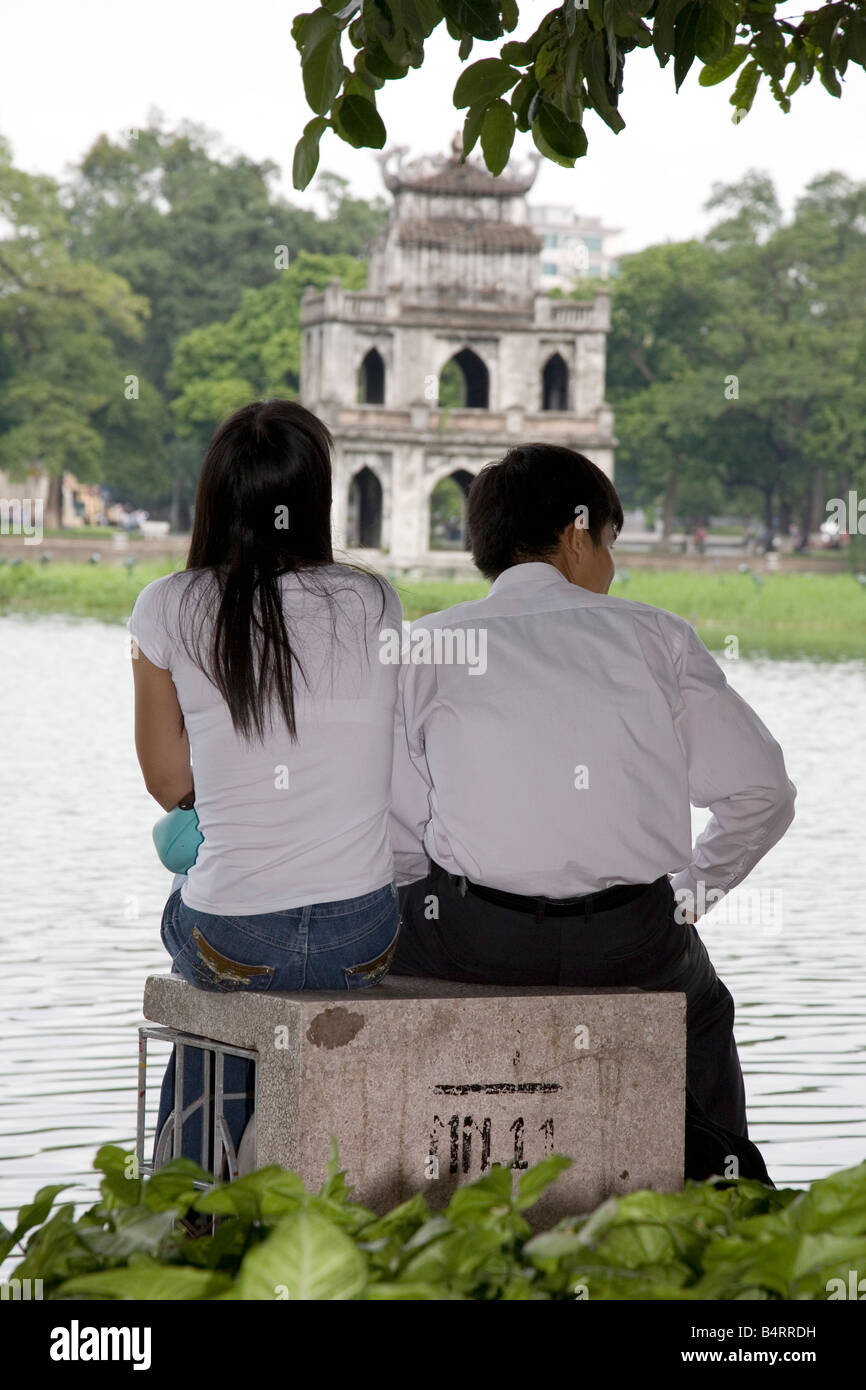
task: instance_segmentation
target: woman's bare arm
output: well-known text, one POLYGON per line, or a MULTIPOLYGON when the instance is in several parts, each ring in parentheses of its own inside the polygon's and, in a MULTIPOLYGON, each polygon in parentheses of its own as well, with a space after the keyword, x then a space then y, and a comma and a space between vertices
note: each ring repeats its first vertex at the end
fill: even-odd
POLYGON ((133 670, 135 694, 135 742, 138 759, 148 792, 166 811, 174 808, 191 790, 193 786, 189 744, 182 713, 170 671, 154 666, 133 643, 133 670))

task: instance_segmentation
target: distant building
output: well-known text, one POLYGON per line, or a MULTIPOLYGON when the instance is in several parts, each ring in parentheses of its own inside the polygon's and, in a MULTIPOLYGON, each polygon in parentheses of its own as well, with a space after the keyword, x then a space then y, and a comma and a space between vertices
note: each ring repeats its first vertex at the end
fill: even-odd
POLYGON ((557 289, 566 291, 577 281, 589 278, 608 279, 616 275, 618 267, 614 244, 621 230, 604 226, 600 218, 577 215, 572 207, 563 205, 529 205, 530 224, 542 241, 539 284, 546 291, 557 289))
POLYGON ((339 546, 387 550, 395 568, 415 568, 443 562, 441 546, 465 547, 464 509, 469 483, 482 466, 524 440, 547 440, 585 452, 610 476, 613 469, 613 413, 605 401, 606 336, 609 329, 609 297, 601 287, 592 302, 551 299, 538 285, 540 243, 525 200, 538 166, 494 176, 473 160, 462 164, 457 146, 450 158, 432 157, 405 163, 398 150, 381 156, 385 184, 395 197, 387 226, 372 247, 367 291, 347 291, 335 280, 324 291, 306 290, 302 303, 301 401, 324 420, 334 436, 334 530, 339 546))

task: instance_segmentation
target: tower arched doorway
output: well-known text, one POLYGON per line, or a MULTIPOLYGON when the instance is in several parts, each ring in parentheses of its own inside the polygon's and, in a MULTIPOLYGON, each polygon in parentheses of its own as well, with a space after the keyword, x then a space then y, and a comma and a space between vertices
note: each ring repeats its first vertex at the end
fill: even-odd
POLYGON ((456 469, 450 474, 442 478, 437 482, 430 495, 428 544, 430 549, 447 550, 467 550, 466 517, 466 507, 469 489, 474 476, 465 469, 456 469))

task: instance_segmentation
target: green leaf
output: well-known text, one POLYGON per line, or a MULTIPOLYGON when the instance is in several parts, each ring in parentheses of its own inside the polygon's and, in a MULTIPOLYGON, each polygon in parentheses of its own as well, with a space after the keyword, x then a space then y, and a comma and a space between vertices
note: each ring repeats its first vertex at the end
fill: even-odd
POLYGON ((607 73, 604 37, 601 32, 596 32, 591 37, 584 50, 584 69, 589 95, 597 111, 610 105, 607 87, 607 73))
POLYGON ((437 0, 401 0, 401 6, 403 17, 403 21, 407 29, 414 37, 422 40, 430 35, 442 19, 443 11, 437 0))
POLYGON ((458 109, 468 106, 473 106, 481 102, 486 104, 501 96, 517 82, 520 76, 517 70, 497 57, 477 61, 464 70, 458 79, 454 89, 453 102, 458 109))
POLYGON ((704 67, 700 73, 698 80, 700 85, 708 87, 723 81, 733 74, 742 64, 749 52, 748 44, 735 44, 724 57, 717 62, 704 67))
POLYGON ((842 88, 832 59, 828 56, 818 61, 818 69, 821 82, 824 87, 832 96, 839 98, 842 94, 842 88))
POLYGON ((366 1258, 346 1233, 329 1221, 315 1213, 300 1212, 283 1219, 262 1243, 250 1251, 243 1260, 232 1296, 244 1300, 287 1298, 291 1300, 348 1300, 359 1296, 367 1281, 366 1258))
POLYGON ((861 66, 866 68, 866 19, 858 16, 848 19, 842 50, 847 59, 861 66))
POLYGON ((467 33, 480 40, 494 40, 502 35, 503 27, 500 17, 500 8, 496 0, 439 0, 439 7, 449 22, 449 31, 452 27, 460 35, 467 33))
POLYGON ((442 1284, 429 1282, 408 1282, 373 1283, 368 1286, 363 1295, 365 1301, 467 1301, 464 1295, 446 1290, 442 1284))
POLYGON ((144 1199, 150 1210, 161 1211, 191 1205, 201 1192, 195 1183, 214 1184, 214 1177, 192 1160, 184 1157, 179 1157, 171 1160, 147 1178, 144 1188, 144 1199))
POLYGON ((586 153, 588 141, 581 125, 570 121, 558 110, 546 101, 541 101, 533 127, 534 133, 536 124, 546 143, 560 156, 571 159, 581 157, 586 153))
POLYGON ((452 1233, 453 1228, 448 1218, 442 1215, 434 1215, 424 1222, 415 1232, 406 1243, 404 1249, 405 1253, 414 1252, 423 1248, 432 1242, 452 1233))
POLYGON ((587 1246, 579 1232, 555 1229, 548 1232, 542 1232, 528 1241, 523 1248, 523 1256, 540 1265, 549 1262, 556 1262, 568 1257, 586 1255, 587 1246))
POLYGON ((167 1210, 156 1212, 143 1207, 118 1213, 114 1230, 95 1229, 91 1232, 82 1230, 81 1237, 87 1247, 104 1261, 126 1261, 131 1255, 143 1253, 157 1255, 172 1233, 175 1221, 174 1212, 167 1210))
POLYGON ((528 117, 529 110, 532 102, 539 89, 534 76, 531 72, 522 77, 511 93, 510 103, 515 113, 518 130, 528 130, 530 123, 528 117))
POLYGON ((486 111, 486 106, 482 103, 476 106, 470 107, 465 118, 463 130, 463 153, 465 158, 471 152, 478 140, 486 111))
POLYGON ((573 1160, 561 1154, 551 1154, 522 1174, 519 1181, 516 1206, 519 1211, 525 1210, 536 1202, 542 1193, 557 1180, 560 1175, 573 1165, 573 1160))
POLYGON ((698 57, 705 63, 713 63, 724 57, 733 35, 731 28, 712 3, 704 3, 700 7, 696 28, 695 41, 695 50, 698 57))
POLYGON ((15 1243, 14 1233, 10 1230, 0 1221, 0 1261, 3 1261, 12 1249, 15 1243))
POLYGON ((365 1244, 378 1241, 385 1237, 399 1237, 404 1243, 410 1240, 430 1222, 429 1210, 423 1194, 417 1193, 383 1216, 366 1223, 358 1233, 358 1239, 365 1244))
POLYGON ((321 6, 338 20, 345 23, 361 8, 362 0, 320 0, 321 6))
POLYGON ((115 1300, 186 1301, 212 1299, 231 1288, 231 1278, 229 1274, 185 1266, 160 1266, 149 1263, 111 1269, 75 1276, 61 1284, 55 1296, 62 1298, 87 1298, 115 1300))
POLYGON ((785 90, 785 94, 789 97, 800 87, 803 81, 802 75, 799 69, 795 68, 785 90))
POLYGON ((351 1189, 348 1184, 345 1171, 340 1167, 339 1148, 336 1136, 331 1135, 329 1156, 326 1168, 326 1178, 319 1191, 319 1197, 344 1205, 348 1202, 351 1189))
POLYGON ((17 1244, 25 1234, 34 1227, 42 1224, 48 1215, 58 1194, 68 1188, 72 1184, 58 1184, 44 1187, 38 1190, 32 1203, 27 1204, 19 1210, 17 1224, 11 1236, 11 1245, 17 1244))
POLYGON ((70 1203, 59 1207, 47 1222, 29 1237, 26 1256, 14 1270, 15 1277, 41 1278, 49 1284, 72 1274, 96 1267, 98 1260, 83 1243, 79 1236, 75 1216, 74 1204, 70 1203))
POLYGON ((380 90, 385 84, 385 80, 370 71, 366 64, 364 54, 360 53, 356 55, 354 72, 352 76, 344 80, 343 92, 347 95, 352 94, 369 95, 365 89, 380 90))
POLYGON ((268 1214, 273 1215, 295 1210, 300 1202, 308 1200, 306 1191, 300 1178, 295 1174, 276 1165, 269 1165, 234 1181, 225 1183, 206 1193, 200 1194, 194 1203, 196 1210, 208 1214, 229 1216, 233 1215, 248 1223, 259 1220, 268 1214))
POLYGON ((386 138, 386 129, 382 120, 372 102, 358 95, 350 95, 342 98, 334 112, 335 129, 347 142, 357 148, 373 148, 380 149, 384 146, 386 138))
POLYGON ((504 45, 500 51, 500 57, 508 64, 520 66, 526 66, 532 59, 532 49, 529 43, 510 41, 504 45))
POLYGON ((482 150, 487 167, 495 175, 500 174, 507 164, 515 133, 514 115, 508 103, 500 98, 488 108, 481 126, 480 137, 482 150))
POLYGON ((340 48, 340 30, 334 17, 321 10, 307 17, 310 22, 303 27, 298 42, 301 54, 303 84, 308 105, 317 115, 325 115, 329 110, 340 88, 343 74, 343 66, 340 48))
POLYGON ((573 158, 560 155, 549 143, 543 133, 539 118, 536 116, 532 123, 531 129, 532 137, 536 147, 543 156, 564 167, 573 168, 575 160, 573 158))
POLYGON ((382 81, 401 79, 408 74, 408 66, 395 63, 387 54, 381 46, 371 44, 364 52, 365 65, 369 72, 382 81))
POLYGON ((697 30, 703 4, 693 0, 678 16, 675 25, 674 48, 674 73, 676 90, 679 90, 693 63, 696 55, 696 46, 697 30))
POLYGON ((750 110, 761 78, 761 72, 758 66, 754 61, 750 61, 741 71, 734 90, 730 98, 731 104, 738 110, 750 110))
POLYGON ((506 32, 512 32, 516 28, 519 21, 519 10, 517 0, 500 0, 500 6, 503 26, 506 32))
POLYGON ((811 1233, 831 1231, 835 1234, 866 1234, 866 1161, 857 1166, 815 1181, 807 1192, 801 1193, 796 1206, 789 1209, 789 1217, 801 1230, 811 1233))
POLYGON ((512 1182, 510 1169, 496 1163, 487 1175, 456 1190, 443 1214, 454 1223, 465 1223, 466 1219, 473 1220, 496 1209, 501 1209, 505 1212, 510 1211, 512 1182))
POLYGON ((690 0, 659 0, 652 23, 653 46, 661 65, 665 66, 674 50, 674 41, 675 23, 679 14, 688 4, 690 0))
POLYGON ((293 187, 297 189, 305 189, 312 179, 318 166, 320 152, 319 148, 321 136, 329 123, 322 117, 316 117, 304 127, 304 131, 295 148, 293 160, 293 187))

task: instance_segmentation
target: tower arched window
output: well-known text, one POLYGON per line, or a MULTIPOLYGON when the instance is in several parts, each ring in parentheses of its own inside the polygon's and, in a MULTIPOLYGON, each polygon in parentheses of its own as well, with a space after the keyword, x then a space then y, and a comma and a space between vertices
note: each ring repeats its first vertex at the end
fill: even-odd
POLYGON ((472 349, 464 348, 450 359, 440 374, 439 391, 439 406, 455 405, 459 408, 489 409, 489 372, 483 360, 472 349), (457 394, 455 388, 459 388, 459 400, 452 401, 451 397, 457 394))
POLYGON ((374 404, 384 404, 385 396, 385 363, 377 348, 372 347, 365 355, 361 363, 359 374, 359 403, 374 404))
POLYGON ((561 354, 556 352, 545 362, 542 373, 542 411, 568 411, 569 374, 567 365, 561 354))

